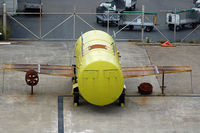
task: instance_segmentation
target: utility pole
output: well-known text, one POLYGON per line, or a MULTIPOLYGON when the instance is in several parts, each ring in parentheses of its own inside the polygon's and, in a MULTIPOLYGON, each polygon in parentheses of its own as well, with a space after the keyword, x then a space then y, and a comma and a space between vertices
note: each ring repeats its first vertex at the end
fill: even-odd
POLYGON ((43 39, 41 38, 42 36, 42 6, 40 4, 40 39, 43 39))
POLYGON ((176 15, 177 17, 176 11, 176 7, 175 10, 175 18, 174 31, 174 43, 176 40, 176 29, 177 25, 176 24, 177 20, 176 15))
POLYGON ((76 8, 74 6, 73 17, 73 40, 75 40, 76 36, 76 8))
POLYGON ((6 3, 3 3, 3 34, 5 41, 7 38, 7 21, 6 8, 6 3))
POLYGON ((109 21, 110 13, 108 8, 107 17, 107 32, 109 35, 109 21))

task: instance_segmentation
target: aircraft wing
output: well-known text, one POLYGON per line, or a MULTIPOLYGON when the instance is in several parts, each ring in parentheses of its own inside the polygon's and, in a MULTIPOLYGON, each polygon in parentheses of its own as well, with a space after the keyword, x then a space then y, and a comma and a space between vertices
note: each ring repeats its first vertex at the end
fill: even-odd
POLYGON ((73 77, 74 75, 74 73, 73 66, 57 65, 53 65, 37 64, 4 64, 4 68, 2 69, 6 70, 17 71, 26 72, 30 70, 34 70, 40 74, 53 75, 58 76, 73 77))
POLYGON ((191 67, 187 66, 146 66, 142 67, 122 67, 122 71, 125 79, 126 78, 140 77, 144 76, 157 75, 161 74, 165 73, 163 74, 175 73, 188 72, 192 72, 191 67))

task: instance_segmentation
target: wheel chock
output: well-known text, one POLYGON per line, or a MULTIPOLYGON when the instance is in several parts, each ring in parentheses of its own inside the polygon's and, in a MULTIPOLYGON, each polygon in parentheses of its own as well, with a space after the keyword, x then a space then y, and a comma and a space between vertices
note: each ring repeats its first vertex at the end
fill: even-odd
POLYGON ((177 46, 172 44, 168 41, 164 42, 166 43, 161 44, 161 47, 175 47, 177 46))

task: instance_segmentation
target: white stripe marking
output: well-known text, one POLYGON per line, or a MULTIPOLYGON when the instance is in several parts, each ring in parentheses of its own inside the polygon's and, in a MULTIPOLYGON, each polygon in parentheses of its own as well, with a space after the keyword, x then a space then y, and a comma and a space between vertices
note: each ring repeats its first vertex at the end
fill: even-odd
POLYGON ((38 64, 38 73, 40 73, 40 64, 38 64))
POLYGON ((158 67, 156 66, 154 66, 156 74, 159 74, 158 67))
POLYGON ((0 44, 11 44, 11 42, 0 42, 0 44))

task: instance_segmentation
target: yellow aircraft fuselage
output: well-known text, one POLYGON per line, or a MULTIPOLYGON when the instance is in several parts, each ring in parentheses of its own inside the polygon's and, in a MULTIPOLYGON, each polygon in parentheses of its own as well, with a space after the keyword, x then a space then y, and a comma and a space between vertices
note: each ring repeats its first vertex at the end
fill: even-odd
POLYGON ((78 86, 80 93, 84 99, 90 103, 95 105, 102 106, 107 105, 112 103, 118 99, 122 93, 124 86, 124 80, 118 53, 113 38, 108 34, 102 31, 97 30, 93 30, 85 33, 77 40, 75 48, 75 57, 76 67, 77 75, 76 73, 77 78, 78 86))

